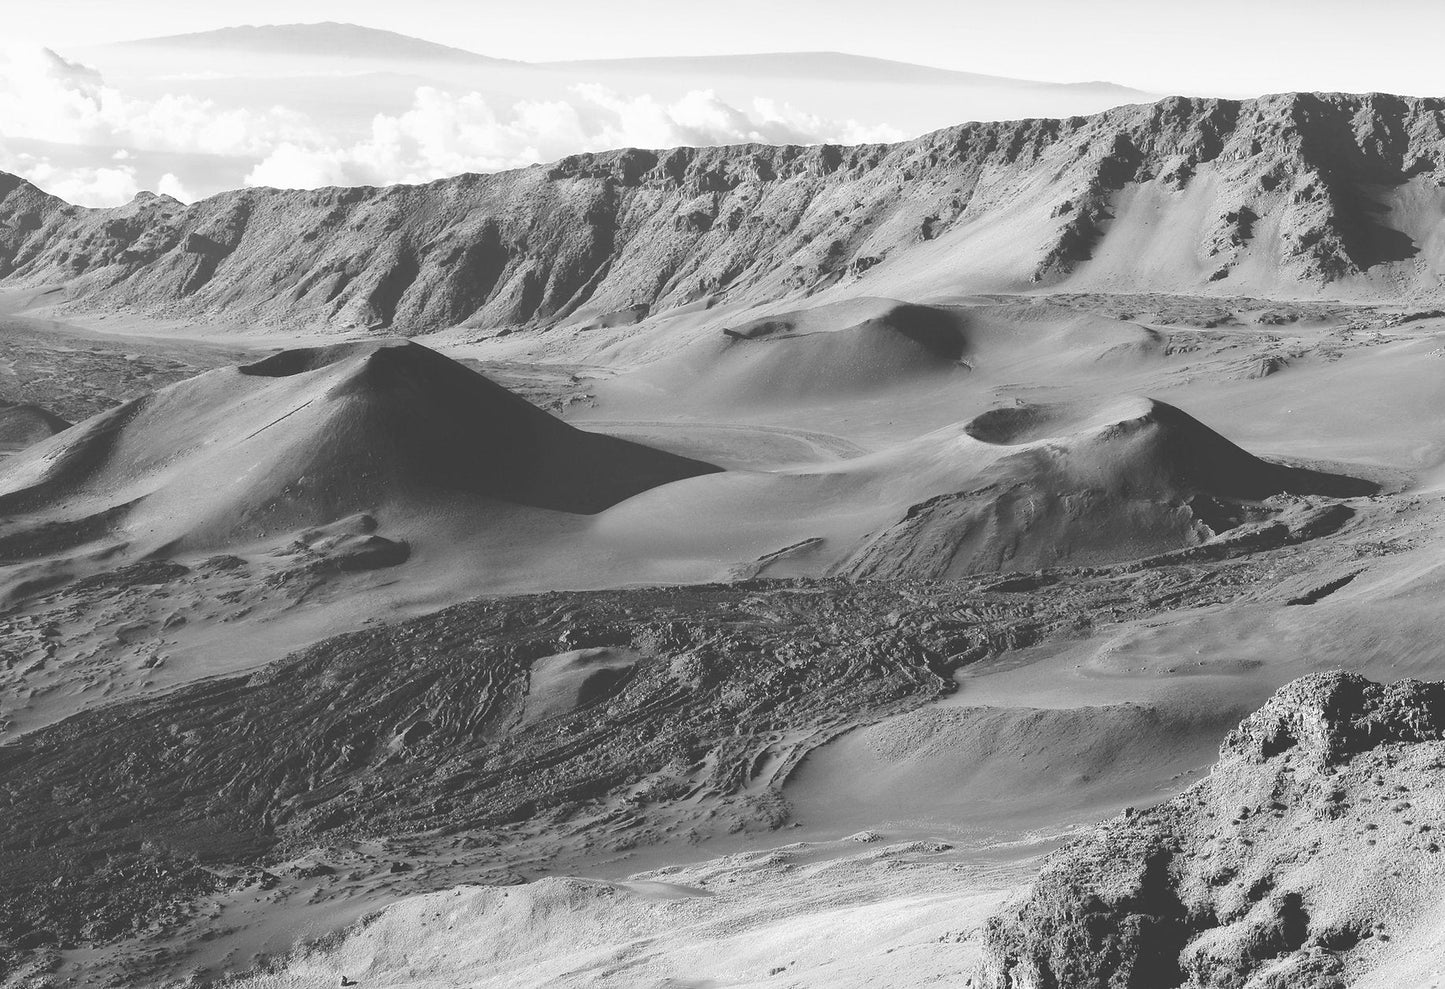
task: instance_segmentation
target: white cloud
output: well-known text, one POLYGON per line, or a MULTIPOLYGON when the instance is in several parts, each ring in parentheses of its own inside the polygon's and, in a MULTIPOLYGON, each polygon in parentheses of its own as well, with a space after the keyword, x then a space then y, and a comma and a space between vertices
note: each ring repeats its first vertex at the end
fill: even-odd
MULTIPOLYGON (((695 90, 670 103, 648 95, 623 96, 595 83, 573 86, 563 98, 499 105, 477 91, 458 96, 429 86, 416 89, 409 109, 397 115, 377 114, 363 140, 332 134, 305 115, 282 106, 225 108, 195 96, 167 94, 148 100, 131 99, 107 84, 98 71, 43 48, 0 50, 0 167, 20 174, 52 193, 84 205, 115 205, 133 198, 149 154, 209 156, 234 162, 247 184, 298 188, 425 181, 466 172, 489 172, 550 161, 575 153, 630 147, 658 148, 746 143, 858 143, 902 139, 892 127, 866 128, 852 121, 828 120, 770 100, 756 99, 746 108, 731 105, 711 90, 695 90), (55 155, 76 164, 61 166, 44 156, 5 155, 5 139, 95 149, 86 153, 55 155)), ((181 199, 194 198, 187 189, 208 186, 203 163, 168 163, 169 173, 153 180, 157 189, 181 199)))
POLYGON ((852 121, 834 122, 767 100, 757 100, 747 112, 724 102, 711 90, 692 91, 671 104, 646 95, 625 98, 599 85, 573 86, 571 100, 518 103, 501 113, 479 92, 457 96, 429 87, 418 88, 411 108, 399 116, 377 115, 368 139, 346 146, 317 147, 288 141, 270 154, 247 176, 247 184, 309 189, 323 185, 421 182, 469 171, 489 172, 553 160, 575 153, 629 147, 659 148, 750 143, 861 143, 902 139, 894 128, 865 128, 852 121))
POLYGON ((160 194, 169 196, 185 203, 193 202, 196 198, 186 187, 182 181, 175 174, 167 172, 161 176, 157 183, 155 191, 160 194))
POLYGON ((786 133, 828 135, 823 142, 851 145, 901 142, 909 136, 899 129, 888 125, 867 126, 851 119, 840 123, 827 120, 766 98, 754 99, 755 112, 770 131, 777 128, 786 133))
POLYGON ((239 156, 262 156, 283 142, 321 142, 324 138, 304 114, 281 107, 273 107, 259 112, 246 109, 219 110, 212 101, 167 94, 152 102, 122 101, 114 115, 113 140, 143 150, 186 152, 239 156))
POLYGON ((322 142, 323 136, 304 115, 280 106, 262 110, 220 108, 209 100, 166 94, 155 100, 133 100, 106 84, 98 71, 43 48, 13 48, 0 50, 0 136, 68 144, 121 146, 142 150, 262 157, 283 141, 322 142))
POLYGON ((7 161, 0 155, 0 162, 5 164, 6 169, 20 175, 40 188, 69 202, 83 206, 111 206, 131 201, 140 190, 134 169, 128 166, 108 167, 58 167, 44 159, 7 161))
POLYGON ((308 189, 331 185, 349 184, 346 165, 341 152, 305 149, 291 144, 283 144, 270 154, 249 173, 246 179, 247 185, 308 189))
POLYGON ((83 65, 67 60, 48 49, 12 48, 0 51, 0 116, 6 136, 67 143, 88 142, 104 134, 107 128, 103 121, 105 97, 100 73, 83 65))

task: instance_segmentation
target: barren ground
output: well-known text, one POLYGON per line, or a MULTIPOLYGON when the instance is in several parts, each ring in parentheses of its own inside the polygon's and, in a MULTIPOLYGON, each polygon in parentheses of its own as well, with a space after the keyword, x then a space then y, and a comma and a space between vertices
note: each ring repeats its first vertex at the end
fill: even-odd
MULTIPOLYGON (((409 545, 405 562, 356 570, 335 563, 363 529, 315 531, 132 558, 125 537, 10 563, 0 635, 1 927, 12 981, 130 985, 253 974, 258 986, 526 984, 775 985, 924 984, 978 971, 984 920, 1036 872, 1041 856, 1094 821, 1180 793, 1206 774, 1225 732, 1293 677, 1341 667, 1382 679, 1442 676, 1438 636, 1445 319, 1389 306, 1075 294, 939 299, 930 317, 963 342, 959 354, 925 345, 888 299, 797 312, 700 310, 629 326, 481 339, 457 331, 425 341, 571 423, 725 469, 655 488, 589 516, 499 506, 464 514, 379 507, 367 532, 409 545), (1103 413, 1134 395, 1165 402, 1270 463, 1368 480, 1375 493, 1269 495, 1211 531, 1159 522, 1148 551, 1081 545, 1054 559, 1028 555, 1029 517, 989 502, 988 524, 1014 541, 995 565, 869 580, 846 569, 912 511, 913 505, 995 484, 998 451, 963 428, 994 409, 1086 409, 1043 415, 1043 444, 1098 472, 1136 468, 1141 448, 1111 446, 1123 428, 1103 413), (344 940, 334 933, 388 908, 344 940)), ((78 419, 213 367, 257 359, 294 340, 186 336, 185 327, 76 325, 18 313, 0 324, 0 397, 78 419)), ((1069 510, 1151 520, 1135 495, 1069 510)), ((1025 492, 1043 475, 1007 474, 1025 492)))

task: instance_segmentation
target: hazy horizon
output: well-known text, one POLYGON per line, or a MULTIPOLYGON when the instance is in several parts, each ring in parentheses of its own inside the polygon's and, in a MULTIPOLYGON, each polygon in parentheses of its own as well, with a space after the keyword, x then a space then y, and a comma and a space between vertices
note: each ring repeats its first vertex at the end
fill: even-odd
POLYGON ((1202 20, 1183 4, 1112 0, 1086 7, 1055 1, 951 5, 911 0, 881 10, 849 0, 832 6, 809 0, 779 9, 745 0, 721 18, 644 0, 622 17, 576 0, 457 16, 441 0, 418 0, 402 10, 373 2, 254 3, 239 24, 233 11, 153 0, 118 5, 62 0, 17 11, 0 62, 0 167, 80 205, 118 205, 146 188, 188 201, 245 184, 290 187, 418 182, 470 171, 493 171, 624 146, 892 142, 970 120, 1073 116, 1173 94, 1238 98, 1299 89, 1427 95, 1434 82, 1426 50, 1445 25, 1445 9, 1410 0, 1390 5, 1414 27, 1405 38, 1363 35, 1344 0, 1307 4, 1289 0, 1263 8, 1226 0, 1222 13, 1202 20), (172 45, 140 54, 116 43, 254 25, 321 24, 356 25, 531 66, 467 65, 371 48, 240 58, 233 52, 172 45), (698 57, 822 52, 907 63, 919 70, 866 70, 847 58, 760 69, 698 57), (928 69, 1012 79, 1017 85, 946 75, 928 69), (659 58, 685 63, 662 65, 628 61, 659 58))
POLYGON ((1208 16, 1181 0, 1106 0, 1086 6, 1065 0, 1027 0, 1017 3, 905 0, 884 6, 853 0, 797 0, 786 5, 737 0, 724 18, 658 0, 634 0, 625 16, 585 0, 568 0, 487 10, 483 16, 458 15, 447 0, 416 0, 402 7, 369 0, 255 0, 240 20, 230 8, 147 0, 118 5, 88 0, 55 0, 11 15, 11 39, 63 49, 238 26, 336 21, 387 30, 500 58, 532 61, 805 51, 839 51, 955 70, 1055 82, 1107 80, 1153 92, 1240 94, 1271 91, 1323 90, 1431 95, 1438 87, 1433 48, 1445 29, 1445 6, 1423 0, 1390 0, 1379 7, 1407 31, 1362 31, 1358 4, 1343 0, 1278 0, 1269 4, 1224 0, 1211 4, 1208 16))

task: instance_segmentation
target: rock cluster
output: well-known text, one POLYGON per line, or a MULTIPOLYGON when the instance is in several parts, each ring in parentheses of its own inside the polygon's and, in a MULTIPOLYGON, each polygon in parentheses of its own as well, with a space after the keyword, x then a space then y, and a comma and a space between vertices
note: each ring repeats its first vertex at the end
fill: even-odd
POLYGON ((1445 871, 1438 834, 1445 821, 1445 790, 1438 781, 1445 758, 1445 684, 1408 681, 1383 686, 1347 672, 1311 675, 1288 685, 1227 736, 1213 775, 1171 801, 1141 812, 1129 811, 1058 854, 1019 903, 989 924, 987 983, 996 989, 1284 989, 1341 989, 1384 964, 1407 965, 1413 957, 1438 957, 1440 934, 1426 918, 1445 871))
POLYGON ((1408 680, 1382 685, 1352 674, 1325 674, 1307 677, 1287 685, 1227 737, 1221 749, 1221 759, 1238 759, 1261 764, 1288 751, 1325 765, 1343 762, 1354 756, 1382 746, 1445 740, 1445 683, 1408 680))

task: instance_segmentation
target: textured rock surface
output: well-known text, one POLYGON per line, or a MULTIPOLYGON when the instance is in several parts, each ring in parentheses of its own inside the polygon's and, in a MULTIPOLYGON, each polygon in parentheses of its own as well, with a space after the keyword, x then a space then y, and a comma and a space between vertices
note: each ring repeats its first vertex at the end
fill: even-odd
POLYGON ((1080 118, 961 125, 893 146, 744 147, 608 152, 496 175, 466 175, 421 186, 283 191, 248 188, 189 206, 147 193, 124 207, 90 211, 67 205, 12 176, 0 176, 0 278, 13 285, 66 287, 71 298, 93 307, 320 328, 383 328, 410 333, 460 323, 501 327, 654 312, 704 297, 758 300, 810 293, 853 280, 891 292, 899 275, 922 266, 944 288, 1012 290, 1067 280, 1112 237, 1161 221, 1193 257, 1141 268, 1134 240, 1094 263, 1096 280, 1133 291, 1312 291, 1329 283, 1371 297, 1438 294, 1443 252, 1436 234, 1445 159, 1445 101, 1395 97, 1294 94, 1243 101, 1176 98, 1080 118), (1135 212, 1129 189, 1149 193, 1135 212))
MULTIPOLYGON (((559 874, 638 848, 688 845, 723 832, 774 828, 789 817, 780 787, 808 753, 845 730, 920 706, 953 688, 949 673, 1029 645, 1075 637, 1093 621, 1158 614, 1161 608, 1219 605, 1310 560, 1257 558, 1141 571, 1058 571, 1004 586, 973 580, 943 582, 770 581, 488 599, 398 624, 337 636, 263 669, 99 707, 0 745, 0 875, 0 982, 23 969, 32 953, 127 944, 132 985, 159 984, 152 966, 177 966, 198 946, 224 940, 197 899, 283 873, 294 856, 326 849, 322 860, 354 862, 356 842, 388 844, 326 882, 351 891, 407 848, 424 888, 515 879, 515 872, 559 874)), ((219 557, 195 569, 159 561, 75 584, 64 598, 94 615, 98 598, 119 602, 128 627, 147 606, 181 607, 206 577, 225 598, 258 570, 236 557, 219 557)), ((10 624, 0 656, 33 657, 67 618, 55 610, 10 624)), ((0 685, 16 696, 35 683, 34 665, 21 661, 0 685)), ((66 645, 47 659, 55 669, 75 662, 66 645)), ((236 606, 264 610, 253 595, 236 606)))
POLYGON ((1445 824, 1445 795, 1438 784, 1445 759, 1445 684, 1408 681, 1383 686, 1349 673, 1314 674, 1289 684, 1227 736, 1212 776, 1166 804, 1113 819, 1054 858, 1018 906, 995 919, 988 932, 989 984, 1010 989, 1296 987, 1344 987, 1385 965, 1406 966, 1412 957, 1438 957, 1440 934, 1430 917, 1445 870, 1437 830, 1445 824))
POLYGON ((1351 675, 1328 675, 1302 679, 1286 686, 1226 738, 1221 751, 1222 759, 1236 758, 1261 765, 1282 754, 1292 754, 1326 765, 1335 764, 1382 746, 1445 740, 1445 683, 1410 681, 1382 685, 1351 675))

